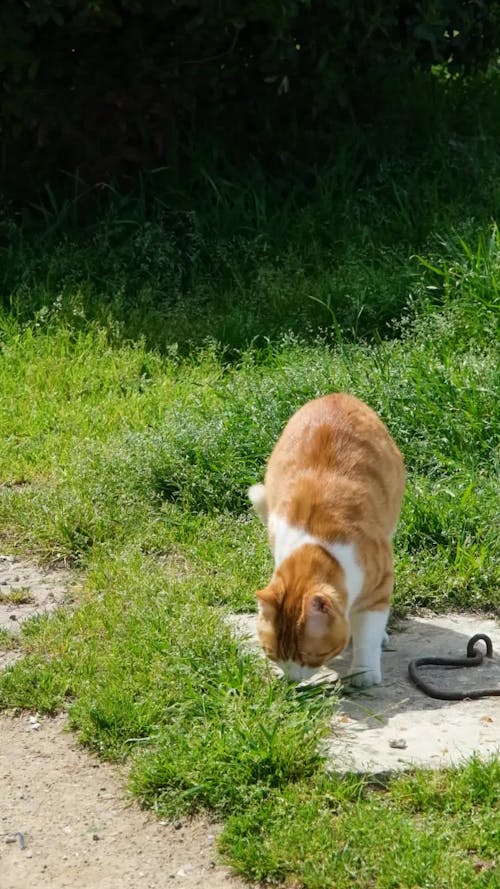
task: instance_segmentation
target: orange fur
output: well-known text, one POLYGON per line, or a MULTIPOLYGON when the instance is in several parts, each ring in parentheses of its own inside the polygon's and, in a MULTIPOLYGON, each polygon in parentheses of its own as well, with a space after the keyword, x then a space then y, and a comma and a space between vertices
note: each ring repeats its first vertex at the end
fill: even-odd
POLYGON ((378 416, 360 400, 347 394, 333 394, 311 401, 298 410, 289 420, 268 461, 264 489, 254 486, 259 514, 267 522, 271 549, 275 552, 277 528, 280 522, 283 534, 296 533, 297 545, 277 566, 269 586, 257 593, 260 606, 258 629, 262 647, 270 658, 315 668, 327 662, 344 649, 349 639, 351 620, 356 613, 388 610, 393 583, 393 570, 391 537, 398 521, 404 489, 405 475, 401 454, 378 416), (349 570, 327 547, 331 545, 352 545, 361 585, 354 599, 349 592, 349 570))

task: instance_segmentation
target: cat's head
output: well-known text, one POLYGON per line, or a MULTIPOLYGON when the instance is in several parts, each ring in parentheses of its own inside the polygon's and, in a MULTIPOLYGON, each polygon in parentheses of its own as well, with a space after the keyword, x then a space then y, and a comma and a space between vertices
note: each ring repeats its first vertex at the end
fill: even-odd
POLYGON ((289 678, 300 681, 310 676, 344 649, 349 641, 349 627, 345 614, 346 596, 342 588, 341 572, 335 562, 320 546, 306 545, 296 551, 283 562, 275 572, 269 585, 257 593, 259 608, 257 629, 261 645, 266 655, 281 667, 289 678))

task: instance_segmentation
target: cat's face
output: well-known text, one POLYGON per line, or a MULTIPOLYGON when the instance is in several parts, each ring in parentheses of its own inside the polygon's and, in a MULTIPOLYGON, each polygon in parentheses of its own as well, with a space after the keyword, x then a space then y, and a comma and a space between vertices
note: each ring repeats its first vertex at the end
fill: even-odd
MULTIPOLYGON (((260 642, 265 654, 282 669, 289 678, 299 681, 307 678, 343 651, 349 641, 349 627, 341 604, 342 599, 329 581, 323 560, 315 554, 298 552, 289 557, 275 573, 268 587, 258 592, 259 611, 257 628, 260 642)), ((303 549, 312 550, 312 546, 303 549)))

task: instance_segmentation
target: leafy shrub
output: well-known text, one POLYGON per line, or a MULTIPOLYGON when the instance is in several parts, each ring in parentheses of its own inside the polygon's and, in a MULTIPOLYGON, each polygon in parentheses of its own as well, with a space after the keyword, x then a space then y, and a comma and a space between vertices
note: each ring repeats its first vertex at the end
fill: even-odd
POLYGON ((499 46, 500 19, 499 2, 436 0, 398 2, 333 0, 323 3, 307 0, 207 3, 179 0, 46 0, 35 3, 4 0, 0 9, 0 57, 2 116, 3 172, 22 184, 27 172, 41 177, 58 168, 80 171, 94 182, 145 165, 157 165, 180 157, 186 138, 193 144, 208 142, 213 153, 228 151, 236 160, 249 153, 264 155, 275 164, 285 161, 292 145, 305 136, 325 134, 339 109, 366 113, 381 94, 381 84, 388 81, 395 90, 403 73, 442 64, 452 71, 468 72, 489 62, 499 46))

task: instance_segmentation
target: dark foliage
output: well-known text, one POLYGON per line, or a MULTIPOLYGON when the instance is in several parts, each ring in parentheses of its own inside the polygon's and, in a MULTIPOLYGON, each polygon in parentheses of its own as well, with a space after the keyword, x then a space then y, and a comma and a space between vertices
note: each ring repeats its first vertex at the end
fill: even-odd
POLYGON ((330 136, 332 122, 342 117, 366 117, 375 114, 389 83, 394 86, 416 69, 445 64, 451 72, 467 73, 490 62, 500 44, 500 3, 489 0, 426 0, 422 2, 375 0, 284 0, 221 0, 217 2, 186 0, 2 0, 0 7, 0 131, 4 185, 30 188, 59 169, 78 171, 89 182, 127 175, 141 168, 181 163, 186 145, 210 146, 211 156, 256 157, 267 166, 282 163, 287 152, 330 136))

